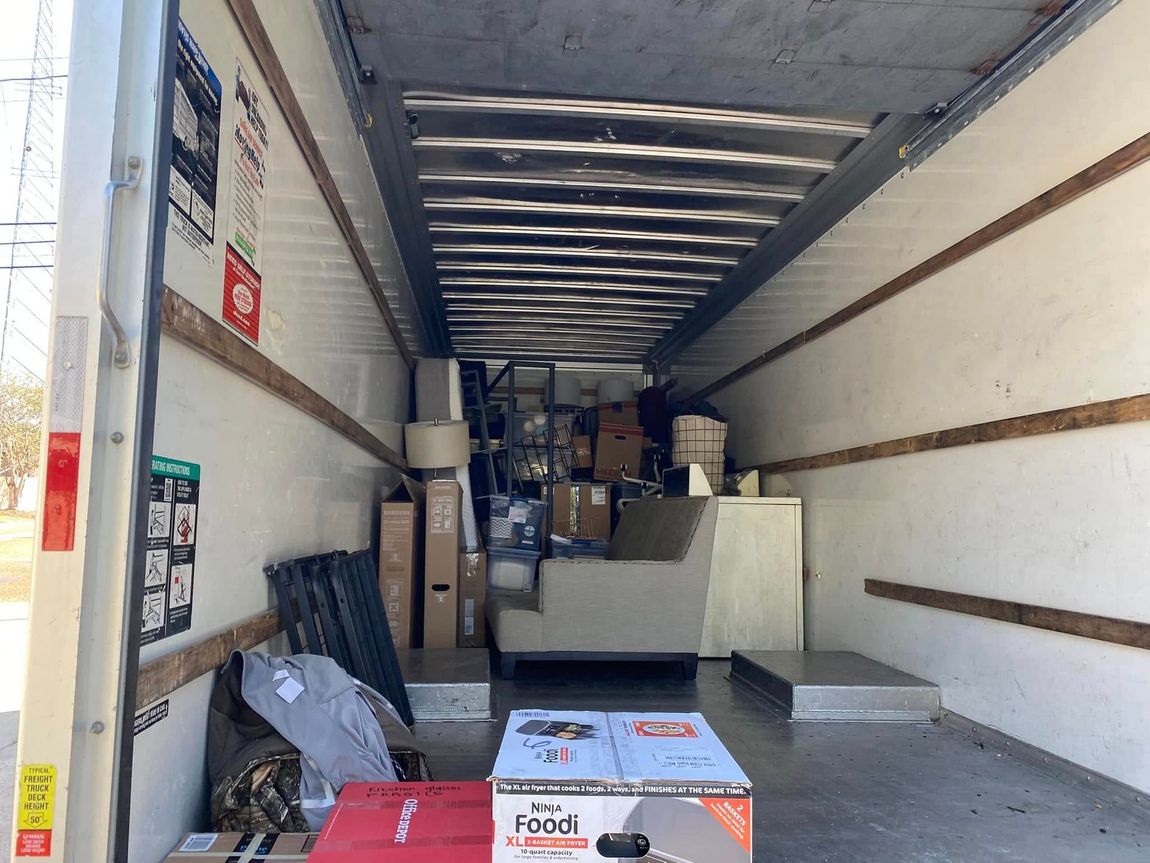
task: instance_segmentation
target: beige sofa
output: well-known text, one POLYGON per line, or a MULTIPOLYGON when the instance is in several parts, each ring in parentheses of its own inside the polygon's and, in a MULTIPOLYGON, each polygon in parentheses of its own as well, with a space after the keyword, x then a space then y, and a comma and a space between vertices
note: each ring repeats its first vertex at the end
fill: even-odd
POLYGON ((685 678, 693 679, 697 670, 718 504, 714 498, 649 499, 632 502, 624 511, 605 560, 546 560, 541 564, 539 588, 531 592, 490 590, 487 601, 487 618, 500 655, 503 677, 514 677, 517 662, 536 660, 645 660, 681 662, 685 678))

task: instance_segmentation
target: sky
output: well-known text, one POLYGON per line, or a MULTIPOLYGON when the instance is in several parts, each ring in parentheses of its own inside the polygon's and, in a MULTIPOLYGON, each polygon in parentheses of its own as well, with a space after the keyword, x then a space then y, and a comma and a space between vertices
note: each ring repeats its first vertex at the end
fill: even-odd
MULTIPOLYGON (((15 236, 11 224, 0 224, 0 313, 11 290, 2 371, 43 379, 46 362, 47 324, 50 315, 51 269, 28 267, 51 262, 52 239, 54 226, 22 227, 15 236), (25 269, 10 270, 13 264, 25 269), (11 245, 16 238, 22 245, 11 245)), ((4 25, 0 30, 0 222, 10 223, 15 220, 30 87, 26 79, 31 74, 37 14, 41 0, 4 0, 4 25)), ((64 121, 67 77, 56 77, 43 86, 51 86, 51 111, 42 120, 42 127, 48 132, 43 163, 49 170, 27 181, 28 210, 36 212, 36 221, 54 221, 64 121)), ((51 47, 51 73, 55 76, 67 76, 72 0, 46 0, 52 8, 51 47)))

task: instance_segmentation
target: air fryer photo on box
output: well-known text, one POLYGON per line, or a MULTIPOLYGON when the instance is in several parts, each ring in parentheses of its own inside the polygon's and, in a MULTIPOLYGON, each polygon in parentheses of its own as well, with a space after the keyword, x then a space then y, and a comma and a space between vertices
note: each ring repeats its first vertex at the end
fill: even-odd
POLYGON ((495 840, 492 863, 521 863, 548 860, 625 863, 640 858, 681 863, 750 863, 752 842, 750 782, 700 714, 662 714, 596 713, 525 710, 512 712, 492 775, 495 840))

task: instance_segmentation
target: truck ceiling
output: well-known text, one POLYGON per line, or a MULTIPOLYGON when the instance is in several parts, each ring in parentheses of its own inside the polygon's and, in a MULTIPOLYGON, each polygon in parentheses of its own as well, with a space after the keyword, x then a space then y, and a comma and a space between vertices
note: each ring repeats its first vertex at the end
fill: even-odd
POLYGON ((419 0, 325 0, 336 59, 342 58, 350 103, 356 107, 416 302, 428 353, 469 357, 544 356, 565 361, 666 362, 907 164, 905 146, 943 121, 950 107, 1050 35, 1101 8, 1102 0, 929 0, 419 0))

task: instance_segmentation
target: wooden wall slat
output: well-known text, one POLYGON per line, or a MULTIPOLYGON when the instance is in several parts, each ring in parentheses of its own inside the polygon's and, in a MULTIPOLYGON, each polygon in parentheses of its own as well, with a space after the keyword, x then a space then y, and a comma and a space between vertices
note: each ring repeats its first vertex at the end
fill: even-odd
POLYGON ((947 611, 1001 621, 1127 646, 1150 650, 1150 623, 1101 616, 1059 609, 873 579, 866 579, 864 585, 865 592, 870 595, 947 611))
POLYGON ((138 674, 135 707, 138 711, 204 675, 212 672, 221 667, 233 650, 249 650, 268 640, 283 630, 278 611, 269 609, 182 650, 167 654, 141 666, 138 674))
POLYGON ((379 307, 387 327, 405 363, 413 369, 415 362, 370 259, 320 148, 252 0, 228 0, 231 9, 284 115, 296 141, 349 247, 351 252, 379 307))
POLYGON ((767 473, 783 473, 818 469, 946 448, 1047 434, 1057 432, 1092 428, 1113 424, 1150 420, 1150 393, 991 421, 859 446, 811 456, 788 459, 753 466, 767 473))
POLYGON ((685 402, 697 402, 730 385, 774 361, 827 334, 919 283, 931 277, 1097 188, 1150 159, 1150 132, 1134 141, 904 273, 838 311, 687 397, 685 402))
POLYGON ((161 306, 161 325, 162 331, 296 407, 385 462, 404 472, 409 471, 405 458, 386 445, 355 420, 211 317, 170 288, 165 286, 161 306))

